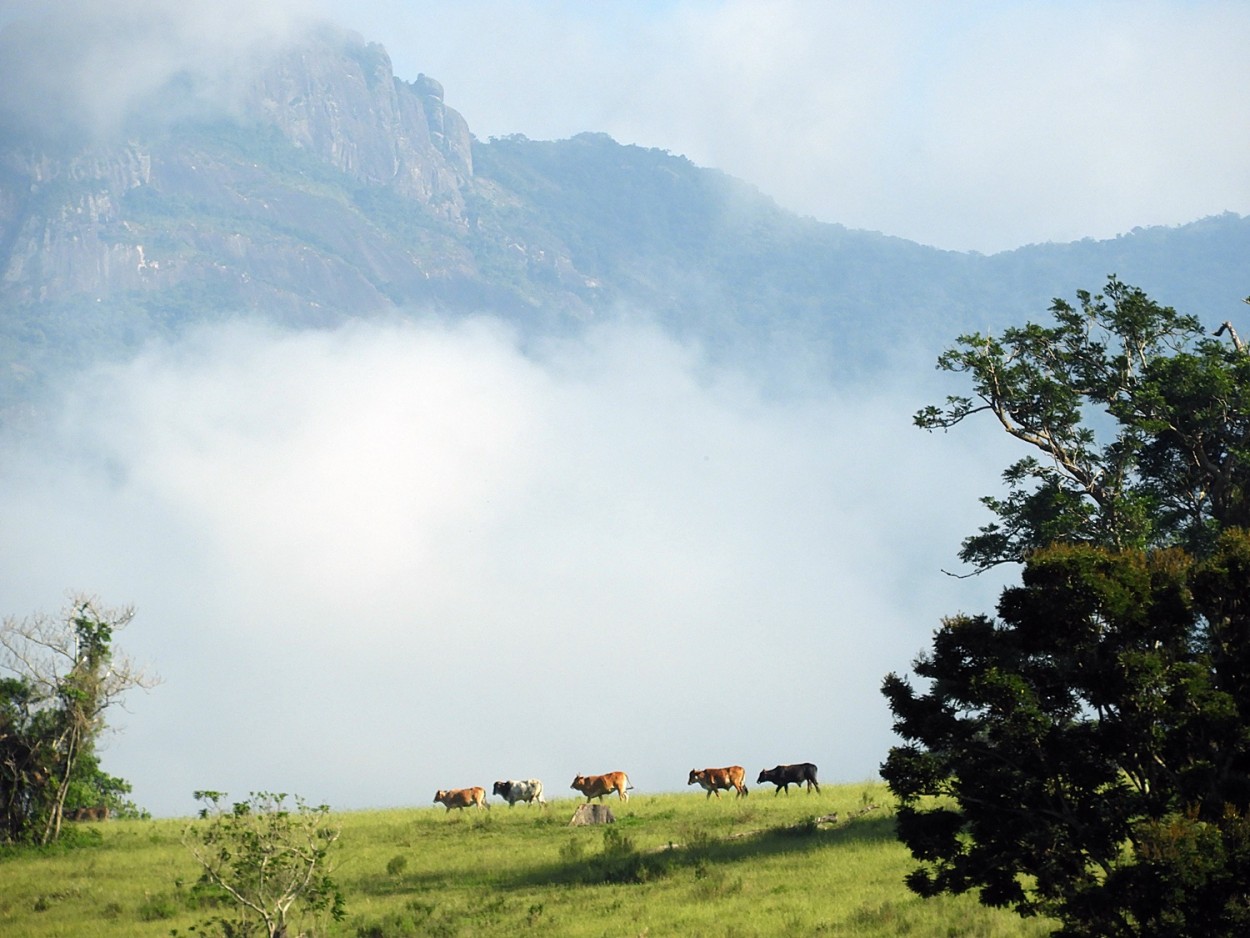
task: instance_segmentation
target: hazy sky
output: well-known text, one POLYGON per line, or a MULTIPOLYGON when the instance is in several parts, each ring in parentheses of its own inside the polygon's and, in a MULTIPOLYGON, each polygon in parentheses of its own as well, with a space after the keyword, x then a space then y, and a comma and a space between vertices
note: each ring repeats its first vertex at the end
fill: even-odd
MULTIPOLYGON (((960 539, 986 520, 975 499, 994 490, 1009 453, 990 429, 932 437, 910 427, 911 413, 955 388, 913 371, 862 389, 790 382, 783 397, 648 328, 644 309, 635 326, 601 327, 579 341, 526 350, 498 323, 361 326, 295 337, 244 325, 209 331, 69 382, 52 427, 34 436, 0 441, 0 614, 54 613, 72 588, 139 609, 119 643, 166 679, 115 717, 104 766, 134 783, 136 800, 159 814, 190 814, 194 789, 291 791, 341 807, 430 803, 434 790, 536 775, 562 796, 574 774, 627 770, 639 792, 680 789, 693 766, 814 761, 832 782, 872 778, 892 741, 880 678, 907 667, 944 614, 991 609, 996 583, 947 577, 960 539)), ((953 248, 997 249, 1250 210, 1249 6, 1234 3, 525 3, 308 0, 54 4, 8 0, 0 20, 29 9, 66 9, 65 41, 44 50, 88 108, 104 114, 182 62, 219 63, 245 39, 283 34, 290 16, 324 10, 389 49, 400 77, 434 76, 479 138, 517 132, 542 139, 595 129, 729 171, 805 214, 953 248), (93 17, 117 13, 126 27, 104 34, 93 17)))
POLYGON ((435 790, 537 775, 560 797, 575 774, 627 770, 639 792, 681 789, 690 768, 741 762, 752 773, 779 762, 814 761, 831 782, 871 779, 892 740, 879 682, 889 670, 906 670, 943 614, 990 607, 993 583, 945 577, 959 539, 981 520, 974 499, 992 488, 1005 457, 979 433, 932 437, 910 427, 909 414, 935 392, 903 379, 890 391, 836 391, 819 383, 781 398, 761 394, 753 378, 709 363, 646 325, 603 327, 583 339, 525 352, 498 322, 358 327, 296 336, 245 326, 214 330, 81 377, 51 432, 6 448, 0 476, 0 549, 6 614, 56 610, 72 587, 139 610, 117 643, 165 677, 162 687, 131 696, 105 751, 105 768, 134 782, 137 801, 160 814, 190 813, 193 789, 294 791, 339 807, 426 804, 435 790))
POLYGON ((926 0, 719 0, 584 3, 567 0, 424 2, 420 0, 321 0, 339 19, 388 48, 401 78, 424 72, 444 82, 448 103, 462 112, 479 138, 518 132, 544 140, 597 129, 624 141, 665 149, 748 180, 796 212, 948 248, 989 252, 1032 242, 1113 236, 1137 226, 1181 223, 1224 211, 1250 213, 1250 4, 1195 0, 930 2, 926 0))

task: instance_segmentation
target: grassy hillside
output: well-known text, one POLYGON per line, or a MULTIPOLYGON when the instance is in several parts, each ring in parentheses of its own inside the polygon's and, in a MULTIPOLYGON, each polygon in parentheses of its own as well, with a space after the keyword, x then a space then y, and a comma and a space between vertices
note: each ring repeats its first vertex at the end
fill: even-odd
MULTIPOLYGON (((970 897, 921 901, 901 884, 912 863, 895 839, 887 792, 877 783, 826 787, 821 794, 776 796, 762 786, 744 800, 706 800, 702 793, 634 796, 627 804, 610 801, 618 822, 610 827, 568 827, 578 800, 558 799, 544 809, 496 804, 489 812, 447 812, 440 806, 347 813, 336 817, 343 829, 335 876, 348 900, 347 920, 320 924, 317 934, 333 936, 513 936, 521 932, 565 936, 957 935, 962 936, 1042 935, 1052 925, 982 908, 970 897)), ((85 831, 86 846, 43 854, 0 857, 0 930, 7 938, 186 935, 204 913, 195 911, 189 890, 198 873, 179 839, 185 820, 107 822, 85 831)))

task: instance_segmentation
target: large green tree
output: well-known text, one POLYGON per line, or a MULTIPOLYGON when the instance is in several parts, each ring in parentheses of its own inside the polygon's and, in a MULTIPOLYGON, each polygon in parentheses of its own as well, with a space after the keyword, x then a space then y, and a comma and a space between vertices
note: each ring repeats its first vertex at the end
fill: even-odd
POLYGON ((1007 497, 984 499, 998 517, 964 543, 961 557, 977 570, 1012 560, 1023 563, 1021 583, 1003 590, 996 615, 961 615, 945 619, 910 679, 891 673, 883 684, 903 744, 892 749, 881 771, 899 801, 899 836, 920 863, 907 882, 920 895, 977 890, 983 902, 1056 917, 1069 935, 1142 935, 1241 934, 1250 924, 1250 538, 1246 530, 1250 363, 1230 325, 1209 336, 1199 323, 1112 279, 1102 295, 1081 294, 1078 308, 1057 300, 1054 326, 1025 325, 1000 337, 964 336, 939 366, 971 376, 974 392, 917 414, 921 427, 950 427, 981 411, 1034 450, 1006 471, 1007 497))

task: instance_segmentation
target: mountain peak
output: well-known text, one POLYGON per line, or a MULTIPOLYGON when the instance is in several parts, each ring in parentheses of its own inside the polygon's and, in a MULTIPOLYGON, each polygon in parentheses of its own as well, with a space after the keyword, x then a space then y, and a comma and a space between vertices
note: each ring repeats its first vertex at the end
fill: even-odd
MULTIPOLYGON (((0 296, 13 305, 85 302, 134 308, 185 290, 230 307, 304 307, 306 316, 330 305, 367 309, 388 305, 388 286, 436 279, 463 265, 460 248, 443 247, 420 258, 388 236, 380 248, 358 200, 399 215, 399 203, 409 203, 411 217, 463 231, 467 225, 465 205, 473 174, 472 139, 466 121, 443 102, 442 86, 424 75, 412 83, 396 80, 385 49, 345 30, 321 25, 260 53, 255 46, 227 72, 180 68, 113 107, 113 129, 62 119, 43 132, 29 123, 37 108, 8 106, 0 151, 0 296), (295 247, 324 225, 335 233, 311 235, 318 247, 310 274, 309 256, 295 247)), ((36 66, 30 57, 1 66, 8 71, 36 66)), ((7 29, 0 37, 0 52, 14 43, 7 29)))
POLYGON ((242 100, 244 120, 264 122, 278 128, 292 144, 314 154, 349 177, 366 184, 392 186, 399 192, 427 203, 439 199, 443 215, 456 218, 463 210, 463 186, 472 173, 472 148, 469 127, 459 113, 445 106, 442 85, 423 75, 411 84, 395 78, 389 56, 380 44, 365 42, 355 34, 329 28, 318 31, 316 41, 292 46, 257 67, 242 100))
POLYGON ((531 141, 519 135, 477 142, 435 78, 397 79, 385 48, 351 32, 325 25, 242 31, 244 37, 173 35, 145 23, 102 44, 91 36, 90 4, 83 3, 81 63, 70 61, 29 23, 0 30, 0 310, 0 412, 55 373, 103 354, 126 354, 151 337, 173 337, 192 324, 254 314, 294 327, 323 325, 378 313, 496 313, 534 334, 636 309, 712 349, 776 356, 845 372, 891 354, 876 326, 885 319, 914 345, 957 333, 961 323, 984 329, 986 309, 1002 317, 1033 313, 1055 296, 1100 283, 1111 270, 1174 306, 1198 308, 1189 297, 1242 297, 1250 222, 1235 218, 1216 230, 1149 233, 1115 242, 1029 249, 989 258, 939 251, 899 239, 796 217, 749 185, 662 150, 619 144, 606 134, 586 132, 564 141, 531 141))

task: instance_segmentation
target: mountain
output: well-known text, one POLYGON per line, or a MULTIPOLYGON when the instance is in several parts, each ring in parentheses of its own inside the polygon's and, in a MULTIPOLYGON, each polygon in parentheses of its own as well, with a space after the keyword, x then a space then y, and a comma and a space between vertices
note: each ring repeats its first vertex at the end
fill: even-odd
POLYGON ((1142 229, 1112 240, 1031 246, 992 256, 951 252, 797 216, 781 209, 752 186, 668 152, 621 144, 592 132, 561 141, 534 141, 518 136, 478 141, 433 78, 398 79, 382 46, 323 25, 287 45, 246 57, 210 77, 189 67, 136 96, 105 126, 82 117, 59 96, 45 59, 27 54, 32 38, 10 26, 0 40, 0 213, 0 403, 8 423, 24 419, 60 372, 102 356, 126 355, 151 338, 175 336, 193 325, 236 316, 260 316, 296 328, 322 327, 367 316, 492 313, 511 320, 525 336, 567 331, 606 317, 646 314, 718 355, 804 362, 833 376, 871 373, 902 343, 923 347, 929 360, 959 332, 1040 315, 1053 297, 1099 287, 1111 272, 1171 305, 1219 321, 1249 292, 1250 220, 1229 213, 1176 228, 1142 229), (43 88, 41 102, 12 92, 24 88, 43 88), (56 101, 57 122, 41 119, 56 101))

